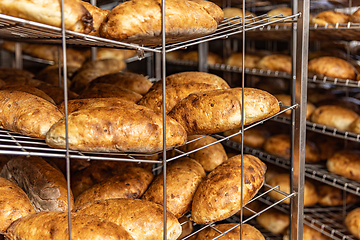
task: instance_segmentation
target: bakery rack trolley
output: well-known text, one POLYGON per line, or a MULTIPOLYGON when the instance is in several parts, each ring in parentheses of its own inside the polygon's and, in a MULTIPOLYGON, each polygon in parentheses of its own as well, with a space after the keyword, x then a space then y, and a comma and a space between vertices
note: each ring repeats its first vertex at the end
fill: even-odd
MULTIPOLYGON (((292 181, 292 193, 287 197, 292 197, 291 218, 291 239, 302 239, 303 209, 305 139, 305 132, 306 106, 307 72, 307 51, 309 30, 306 22, 309 17, 308 0, 293 0, 293 17, 284 17, 280 16, 278 20, 270 23, 269 18, 255 18, 255 23, 248 23, 244 21, 238 23, 237 19, 226 19, 219 25, 218 29, 214 34, 180 43, 166 44, 165 34, 162 38, 162 45, 146 47, 102 38, 73 32, 64 29, 64 11, 62 7, 62 27, 58 28, 0 14, 0 33, 3 39, 14 39, 18 41, 57 44, 61 44, 62 48, 63 74, 64 78, 63 87, 67 90, 67 81, 66 48, 67 44, 80 45, 95 47, 107 47, 137 49, 139 59, 143 57, 145 52, 150 52, 161 55, 161 63, 157 62, 156 69, 161 69, 161 78, 163 82, 163 96, 165 95, 165 86, 166 68, 165 53, 219 39, 227 38, 233 35, 242 33, 243 43, 243 52, 245 52, 245 32, 249 30, 260 29, 277 21, 298 19, 294 22, 293 37, 294 60, 293 79, 293 106, 289 108, 294 110, 292 115, 293 135, 292 181)), ((156 163, 162 165, 162 171, 166 173, 166 167, 168 162, 177 158, 166 159, 166 128, 165 121, 163 121, 164 135, 163 140, 163 160, 139 160, 134 158, 135 154, 115 154, 105 157, 98 153, 88 153, 69 150, 68 137, 66 137, 66 149, 52 149, 46 146, 43 141, 1 130, 0 135, 0 154, 7 154, 33 156, 44 156, 65 157, 68 187, 70 192, 70 158, 97 160, 111 160, 156 163)), ((64 91, 66 136, 68 136, 67 91, 64 91)), ((166 174, 164 175, 164 229, 166 229, 166 174)), ((162 32, 165 32, 165 7, 166 1, 162 0, 162 32)), ((163 119, 165 119, 165 105, 167 100, 163 97, 163 119)), ((71 221, 69 221, 69 239, 71 239, 71 221)), ((224 142, 231 136, 221 139, 217 142, 224 142)), ((242 229, 243 221, 240 217, 239 225, 242 229)), ((246 129, 243 125, 242 130, 239 134, 243 134, 246 129)), ((167 239, 165 230, 163 238, 167 239)), ((64 0, 61 0, 61 5, 64 6, 64 0)), ((21 67, 19 60, 16 66, 21 67)), ((22 49, 17 48, 17 53, 22 49)), ((243 6, 245 6, 245 0, 243 0, 243 6)), ((245 73, 243 66, 243 74, 245 73)))

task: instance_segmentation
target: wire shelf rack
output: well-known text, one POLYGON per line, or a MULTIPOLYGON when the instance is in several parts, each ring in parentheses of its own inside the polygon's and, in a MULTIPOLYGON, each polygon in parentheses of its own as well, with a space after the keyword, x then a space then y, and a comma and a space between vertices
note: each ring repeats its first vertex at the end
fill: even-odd
MULTIPOLYGON (((352 132, 338 130, 338 129, 324 125, 315 123, 308 121, 307 120, 306 125, 307 130, 308 130, 326 135, 356 142, 360 142, 360 135, 352 132)), ((290 119, 285 117, 278 116, 272 119, 275 121, 290 124, 290 119)))
POLYGON ((344 218, 343 211, 341 207, 337 208, 331 207, 333 208, 314 207, 316 208, 305 208, 304 213, 305 211, 304 218, 304 224, 305 224, 314 229, 333 239, 340 240, 355 240, 356 238, 350 234, 346 228, 343 223, 344 218))
MULTIPOLYGON (((15 41, 19 41, 54 44, 61 44, 61 29, 56 27, 11 16, 0 14, 0 36, 4 39, 15 41)), ((217 31, 215 33, 202 37, 178 43, 166 44, 166 51, 168 52, 183 48, 218 39, 228 38, 233 35, 241 33, 244 31, 253 30, 258 28, 262 28, 266 26, 277 22, 292 21, 296 20, 300 13, 294 15, 284 17, 280 15, 269 17, 265 15, 254 17, 246 17, 246 22, 245 27, 243 30, 242 18, 238 17, 224 19, 221 23, 219 23, 217 31)), ((147 51, 161 53, 162 51, 162 46, 142 46, 135 44, 131 44, 84 34, 66 30, 66 34, 67 44, 74 45, 78 45, 98 47, 127 48, 132 49, 136 49, 140 58, 142 58, 143 53, 147 51)))
MULTIPOLYGON (((305 176, 312 179, 319 181, 340 189, 356 195, 360 196, 360 183, 346 178, 333 173, 329 172, 324 164, 305 164, 305 176)), ((277 157, 267 153, 260 149, 257 149, 246 146, 244 146, 244 153, 252 154, 262 160, 268 162, 286 169, 290 169, 290 160, 285 158, 277 157)), ((226 146, 236 150, 240 150, 242 144, 229 140, 222 143, 226 146)))

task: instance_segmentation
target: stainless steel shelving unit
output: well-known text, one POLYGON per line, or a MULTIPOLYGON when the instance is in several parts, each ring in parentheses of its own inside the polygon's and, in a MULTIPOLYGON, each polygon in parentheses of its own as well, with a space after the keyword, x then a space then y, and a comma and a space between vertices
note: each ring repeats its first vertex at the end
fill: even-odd
MULTIPOLYGON (((159 46, 141 46, 88 35, 65 30, 63 26, 59 28, 18 18, 0 14, 0 37, 5 40, 63 45, 64 73, 64 84, 66 88, 66 45, 75 45, 91 47, 103 47, 133 49, 137 50, 138 59, 144 58, 147 52, 162 54, 162 66, 156 67, 162 67, 163 93, 165 93, 165 74, 166 68, 165 53, 215 40, 225 39, 235 35, 241 34, 245 40, 245 32, 257 31, 277 22, 294 22, 298 23, 297 32, 297 37, 293 42, 298 44, 298 48, 296 84, 298 90, 294 98, 297 103, 283 111, 294 108, 295 115, 294 120, 297 126, 295 143, 293 181, 293 190, 289 195, 280 191, 277 186, 270 187, 270 191, 277 191, 285 194, 283 199, 271 205, 263 211, 275 206, 287 198, 291 198, 293 202, 292 215, 292 231, 291 240, 300 239, 302 235, 302 227, 303 211, 302 207, 303 197, 301 190, 304 179, 302 171, 304 159, 304 136, 301 131, 304 127, 305 110, 301 106, 305 105, 301 94, 306 92, 306 81, 304 81, 304 69, 307 63, 301 60, 308 38, 307 25, 303 23, 303 18, 307 18, 308 13, 304 12, 308 9, 306 1, 301 0, 296 3, 298 10, 292 16, 284 17, 280 15, 271 17, 265 15, 246 18, 245 23, 238 17, 224 20, 220 23, 216 32, 203 37, 179 43, 165 44, 165 36, 163 36, 163 44, 159 46)), ((141 160, 142 154, 94 153, 73 151, 69 150, 68 144, 66 149, 53 149, 48 147, 43 140, 24 136, 5 130, 0 130, 0 154, 10 154, 14 155, 63 157, 67 160, 68 190, 70 192, 69 177, 70 158, 94 160, 112 160, 156 163, 161 165, 164 172, 168 161, 178 158, 182 155, 167 160, 165 148, 163 153, 163 160, 141 160)), ((243 223, 250 221, 262 212, 257 212, 251 217, 244 220, 240 217, 238 226, 242 227, 243 223)), ((164 193, 166 193, 166 173, 164 174, 164 193)), ((263 196, 266 192, 255 197, 252 201, 263 196)), ((164 230, 166 227, 166 214, 164 214, 164 230)), ((162 5, 163 19, 165 1, 163 0, 162 5)), ((222 138, 217 142, 225 142, 227 138, 222 138)), ((65 90, 65 104, 67 104, 67 95, 65 90)), ((163 31, 165 33, 165 25, 162 21, 163 31)), ((167 140, 164 135, 164 147, 167 140)), ((164 204, 166 201, 166 194, 164 194, 164 204)), ((167 238, 165 230, 163 239, 167 238)), ((69 116, 65 112, 65 120, 69 116)), ((202 227, 212 227, 211 224, 202 227)), ((166 212, 166 203, 163 210, 166 212)), ((237 134, 243 134, 242 130, 237 134)), ((191 153, 183 153, 184 156, 191 153)), ((71 228, 71 221, 68 226, 71 228)))

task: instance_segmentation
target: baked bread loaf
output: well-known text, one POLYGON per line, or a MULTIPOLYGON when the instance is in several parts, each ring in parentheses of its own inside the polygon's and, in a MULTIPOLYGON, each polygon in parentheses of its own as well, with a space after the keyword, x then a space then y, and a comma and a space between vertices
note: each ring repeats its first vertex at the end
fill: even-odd
POLYGON ((1 90, 17 91, 29 93, 44 99, 55 105, 56 105, 55 101, 48 95, 46 93, 39 89, 31 86, 23 85, 8 85, 1 88, 1 90))
MULTIPOLYGON (((46 67, 36 74, 35 78, 55 86, 59 86, 59 66, 57 65, 51 65, 47 67, 46 67)), ((73 75, 73 74, 81 67, 68 64, 67 65, 67 83, 69 87, 71 83, 70 79, 73 75)), ((63 86, 63 71, 60 71, 62 77, 61 78, 61 86, 63 86)))
POLYGON ((81 4, 88 10, 92 17, 93 21, 93 30, 88 34, 96 36, 100 36, 99 31, 101 24, 105 21, 106 17, 110 11, 108 10, 99 8, 87 2, 81 1, 81 4))
MULTIPOLYGON (((61 104, 64 100, 64 93, 63 88, 55 86, 48 84, 42 84, 36 87, 36 88, 46 93, 55 103, 57 105, 61 104)), ((78 98, 79 95, 69 90, 68 91, 68 100, 70 100, 78 98)), ((63 110, 60 111, 64 112, 63 110)))
MULTIPOLYGON (((309 225, 303 224, 303 240, 328 240, 332 239, 324 235, 319 231, 308 226, 309 225)), ((289 233, 289 228, 287 232, 286 230, 286 234, 283 236, 283 240, 290 240, 289 233)))
MULTIPOLYGON (((244 145, 246 145, 255 148, 262 148, 262 147, 266 140, 270 137, 270 133, 266 130, 266 128, 260 126, 256 126, 256 127, 251 128, 244 131, 244 145)), ((229 136, 240 132, 242 128, 237 128, 232 130, 226 131, 224 132, 224 136, 229 136)), ((238 134, 230 138, 230 140, 240 143, 242 138, 242 134, 238 134)))
POLYGON ((279 71, 284 72, 291 73, 292 69, 291 56, 280 54, 271 54, 273 55, 269 55, 265 56, 258 61, 256 68, 262 69, 264 70, 279 71))
MULTIPOLYGON (((218 89, 220 89, 220 86, 204 83, 183 83, 185 84, 167 85, 166 88, 166 113, 169 113, 173 107, 183 99, 190 95, 189 94, 218 89)), ((155 111, 162 111, 163 107, 163 95, 162 88, 158 88, 150 91, 141 98, 138 102, 138 104, 149 108, 155 111)))
MULTIPOLYGON (((6 232, 6 236, 9 240, 24 239, 30 240, 47 239, 69 239, 68 220, 68 213, 61 211, 44 211, 46 212, 35 213, 19 219, 12 224, 6 232)), ((108 221, 100 220, 98 217, 81 214, 71 213, 71 239, 76 240, 86 239, 91 240, 96 240, 100 239, 107 240, 133 240, 130 234, 122 227, 108 221)))
MULTIPOLYGON (((283 105, 287 106, 291 106, 291 96, 287 94, 277 94, 275 95, 274 95, 278 100, 282 102, 283 105)), ((306 109, 306 118, 309 119, 312 113, 315 111, 316 107, 315 105, 309 102, 307 102, 306 109)), ((291 110, 289 110, 284 113, 285 116, 290 116, 291 114, 291 110)))
POLYGON ((180 147, 179 146, 179 150, 186 152, 190 152, 205 146, 209 147, 207 147, 189 154, 189 157, 194 159, 198 161, 202 166, 206 172, 210 172, 216 168, 219 165, 228 159, 226 152, 222 144, 218 143, 214 144, 213 143, 218 140, 210 136, 190 135, 188 138, 188 143, 180 147), (210 144, 214 145, 209 146, 207 146, 210 144))
POLYGON ((0 233, 3 235, 12 222, 29 214, 36 213, 29 199, 24 191, 14 183, 4 178, 0 177, 0 207, 1 211, 0 220, 0 233))
POLYGON ((192 204, 192 211, 191 220, 199 224, 206 224, 225 219, 239 211, 241 207, 240 205, 241 191, 243 191, 243 204, 245 205, 249 200, 253 198, 258 191, 262 186, 264 182, 264 177, 266 169, 266 165, 257 158, 251 155, 244 155, 243 162, 243 185, 244 189, 241 189, 241 155, 237 155, 230 158, 215 169, 206 176, 205 180, 200 183, 200 185, 195 193, 192 204))
MULTIPOLYGON (((190 61, 199 62, 198 53, 198 51, 192 51, 188 52, 184 52, 179 59, 187 61, 190 61)), ((207 58, 207 64, 212 65, 218 64, 222 64, 223 63, 222 58, 218 55, 214 53, 210 52, 209 51, 207 58)), ((193 1, 195 0, 191 0, 193 1)), ((208 2, 207 0, 206 2, 208 2)))
POLYGON ((184 215, 180 218, 178 220, 181 225, 182 229, 182 233, 181 234, 178 238, 179 239, 181 239, 188 235, 192 233, 193 229, 193 224, 189 219, 189 218, 184 215))
POLYGON ((321 12, 311 19, 311 23, 321 25, 341 23, 348 23, 350 19, 348 14, 342 12, 338 12, 330 10, 326 11, 321 12))
MULTIPOLYGON (((343 205, 344 203, 344 193, 341 189, 325 184, 320 184, 322 185, 317 185, 318 201, 319 204, 323 206, 336 206, 343 205)), ((359 197, 350 193, 346 193, 346 204, 354 203, 358 201, 359 197)))
POLYGON ((319 107, 315 110, 311 116, 311 121, 315 123, 322 124, 327 126, 336 128, 339 130, 345 131, 350 130, 350 126, 359 116, 358 114, 351 110, 347 109, 343 107, 331 105, 324 105, 319 107))
MULTIPOLYGON (((292 15, 292 9, 290 8, 285 7, 283 8, 276 8, 272 10, 268 11, 266 15, 269 17, 272 17, 268 20, 270 21, 274 21, 279 20, 284 17, 287 17, 292 15)), ((277 25, 286 25, 291 26, 292 23, 290 22, 285 23, 280 21, 281 22, 274 23, 277 25)), ((289 21, 290 19, 286 20, 284 21, 289 21)))
POLYGON ((75 206, 79 206, 85 203, 100 200, 115 198, 131 198, 133 199, 140 198, 153 180, 153 175, 151 171, 144 168, 138 167, 132 166, 134 167, 128 167, 121 171, 120 175, 116 175, 91 187, 83 192, 77 197, 75 202, 75 206))
POLYGON ((325 76, 335 78, 355 80, 356 70, 354 66, 345 60, 344 60, 340 58, 328 56, 324 56, 324 57, 315 58, 309 61, 308 66, 309 74, 312 75, 316 75, 320 77, 324 77, 325 76))
MULTIPOLYGON (((68 136, 69 146, 71 150, 90 151, 117 152, 134 152, 151 153, 163 150, 163 132, 162 115, 144 107, 142 109, 138 108, 118 107, 97 107, 99 108, 85 109, 74 112, 68 116, 68 136)), ((166 117, 166 147, 169 148, 181 145, 185 143, 187 137, 186 132, 182 126, 172 118, 166 117)), ((63 119, 52 126, 46 136, 46 142, 50 147, 59 148, 65 148, 65 120, 63 119)))
POLYGON ((190 95, 182 100, 170 111, 168 115, 180 123, 185 129, 188 135, 203 134, 207 134, 225 131, 236 128, 241 127, 242 106, 244 106, 245 117, 244 124, 247 125, 271 116, 280 111, 277 99, 273 95, 261 90, 249 88, 244 88, 244 95, 245 103, 241 104, 242 98, 242 88, 233 88, 231 89, 221 89, 195 93, 190 95))
MULTIPOLYGON (((185 157, 180 159, 175 160, 169 164, 167 168, 166 181, 167 202, 166 205, 167 210, 173 214, 178 219, 191 209, 191 203, 196 190, 205 176, 205 172, 200 163, 193 159, 185 157)), ((163 198, 164 178, 163 174, 158 174, 144 194, 142 199, 163 205, 163 198)))
POLYGON ((350 131, 355 133, 360 134, 360 118, 358 118, 354 121, 353 121, 349 127, 349 129, 350 131))
POLYGON ((355 150, 349 151, 351 150, 344 150, 336 152, 332 157, 331 157, 327 160, 326 165, 328 170, 331 172, 345 177, 356 181, 360 181, 360 171, 359 173, 360 165, 360 152, 355 150))
POLYGON ((46 134, 52 125, 58 121, 63 117, 63 114, 57 107, 46 100, 36 96, 25 92, 5 90, 0 90, 0 124, 3 128, 25 135, 44 139, 46 134))
MULTIPOLYGON (((101 27, 100 32, 101 36, 106 38, 143 45, 156 45, 162 43, 161 24, 161 0, 132 0, 120 4, 111 10, 101 27)), ((222 20, 223 17, 215 20, 211 13, 209 13, 208 8, 193 1, 183 0, 178 1, 172 0, 167 0, 166 4, 165 19, 165 31, 166 43, 177 42, 199 37, 215 32, 217 28, 217 20, 222 20)), ((222 12, 220 8, 215 4, 207 3, 211 4, 210 9, 217 8, 217 12, 222 12)))
POLYGON ((360 212, 360 208, 355 208, 355 209, 349 212, 345 218, 345 225, 346 227, 350 232, 353 235, 357 238, 360 238, 360 224, 359 220, 360 212))
POLYGON ((125 101, 127 101, 135 103, 139 101, 142 97, 142 95, 127 89, 121 87, 116 85, 104 83, 93 83, 95 84, 91 84, 83 91, 82 91, 78 97, 78 99, 97 98, 116 98, 125 101))
POLYGON ((359 7, 356 11, 351 14, 349 18, 349 22, 358 23, 360 23, 360 9, 359 7))
MULTIPOLYGON (((290 194, 290 178, 289 174, 285 173, 286 174, 280 174, 276 175, 269 179, 268 184, 273 187, 278 186, 279 186, 279 190, 280 190, 288 194, 290 194)), ((305 180, 304 193, 304 206, 309 206, 314 205, 318 202, 318 198, 316 189, 314 185, 309 181, 305 180)), ((271 191, 267 194, 272 198, 278 201, 283 199, 285 196, 282 194, 274 190, 271 191)), ((281 203, 290 204, 290 199, 288 198, 284 200, 281 203)))
MULTIPOLYGON (((47 210, 54 211, 66 211, 68 207, 68 196, 66 179, 61 172, 53 167, 40 157, 29 157, 19 156, 13 158, 5 165, 0 174, 0 176, 15 182, 19 187, 23 189, 29 198, 36 212, 47 210)), ((70 204, 72 209, 74 200, 71 191, 70 196, 71 201, 70 204)))
POLYGON ((126 68, 126 64, 123 60, 111 59, 102 59, 100 60, 92 61, 84 63, 81 68, 77 72, 72 79, 72 83, 71 84, 70 89, 75 92, 79 92, 86 88, 88 84, 93 80, 101 76, 109 74, 118 72, 126 68))
POLYGON ((222 9, 214 4, 212 1, 204 0, 190 0, 197 3, 208 12, 209 15, 213 17, 216 22, 219 23, 224 19, 224 13, 222 9))
MULTIPOLYGON (((105 48, 104 48, 98 48, 97 51, 97 57, 96 55, 97 60, 104 59, 111 59, 125 60, 134 56, 137 54, 136 50, 126 49, 105 48)), ((90 57, 90 52, 89 54, 89 59, 90 57)))
MULTIPOLYGON (((223 9, 224 17, 229 19, 240 16, 242 19, 243 15, 243 9, 232 7, 228 7, 223 9)), ((251 18, 256 16, 255 14, 249 11, 245 10, 245 17, 251 18)), ((249 20, 245 21, 248 22, 249 22, 249 20)), ((240 22, 239 20, 238 22, 240 22)))
POLYGON ((132 91, 142 95, 146 94, 149 90, 153 84, 152 83, 149 79, 139 74, 128 72, 117 72, 119 73, 108 74, 97 78, 92 81, 91 84, 96 83, 102 83, 113 84, 118 86, 132 91))
POLYGON ((263 236, 259 230, 252 226, 248 224, 243 224, 242 229, 242 235, 240 229, 240 226, 239 226, 235 228, 234 227, 238 224, 236 223, 226 223, 222 224, 214 225, 214 229, 215 227, 218 231, 215 230, 211 227, 208 227, 203 230, 189 239, 190 240, 209 240, 213 239, 219 235, 220 235, 219 231, 222 233, 231 229, 232 227, 234 229, 228 232, 223 236, 218 238, 220 240, 224 240, 228 239, 235 240, 240 240, 240 235, 241 233, 242 237, 243 240, 265 240, 264 236, 263 236))
POLYGON ((34 76, 34 74, 26 70, 20 69, 11 68, 5 67, 0 67, 0 79, 5 79, 9 77, 18 76, 22 76, 28 78, 33 78, 34 76))
POLYGON ((319 134, 315 134, 311 135, 311 133, 307 133, 308 139, 316 144, 320 152, 320 159, 322 160, 326 160, 332 156, 335 152, 339 151, 344 148, 344 141, 338 138, 329 136, 327 135, 319 134))
MULTIPOLYGON (((245 64, 245 68, 255 68, 257 65, 261 58, 262 57, 252 54, 245 54, 245 58, 244 60, 245 64)), ((241 68, 242 66, 242 53, 234 53, 226 60, 226 64, 231 66, 235 66, 241 68)))
MULTIPOLYGON (((0 13, 8 15, 42 23, 58 27, 61 27, 61 5, 59 1, 51 0, 53 1, 29 1, 23 0, 19 1, 5 0, 0 0, 0 13)), ((67 0, 64 2, 65 28, 68 30, 84 33, 89 33, 92 29, 93 25, 92 20, 92 16, 83 5, 79 1, 75 0, 67 0)))
POLYGON ((262 213, 258 216, 256 217, 256 221, 264 228, 273 233, 277 234, 281 234, 285 233, 285 232, 288 227, 290 223, 290 219, 288 214, 285 214, 273 208, 270 209, 262 213))
MULTIPOLYGON (((217 75, 203 72, 179 72, 181 73, 177 73, 167 76, 166 79, 166 86, 171 85, 190 83, 205 83, 219 86, 220 88, 225 89, 230 88, 226 81, 217 75)), ((158 88, 162 89, 162 81, 157 81, 159 82, 154 83, 150 90, 156 89, 158 88)))
MULTIPOLYGON (((77 208, 74 212, 90 215, 98 216, 100 219, 112 222, 125 228, 135 240, 159 240, 163 239, 164 224, 163 217, 163 207, 155 203, 139 199, 110 199, 106 200, 97 201, 85 204, 77 208)), ((176 217, 171 213, 167 211, 167 240, 176 240, 181 234, 181 226, 176 217)))

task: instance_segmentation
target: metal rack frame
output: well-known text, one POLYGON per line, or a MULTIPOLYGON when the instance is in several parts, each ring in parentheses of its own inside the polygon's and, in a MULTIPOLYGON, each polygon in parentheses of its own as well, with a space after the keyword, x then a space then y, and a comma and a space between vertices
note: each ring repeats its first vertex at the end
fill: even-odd
MULTIPOLYGON (((55 44, 62 44, 64 87, 67 90, 66 57, 66 45, 83 45, 93 47, 107 47, 136 49, 138 52, 138 58, 144 58, 144 52, 151 52, 162 54, 161 71, 161 76, 163 83, 163 94, 165 97, 165 78, 166 68, 165 53, 190 46, 218 39, 228 38, 230 36, 242 33, 245 41, 245 32, 249 30, 259 29, 271 24, 290 20, 290 22, 297 21, 297 39, 294 38, 294 44, 298 43, 300 51, 297 56, 298 64, 296 85, 300 91, 296 92, 296 102, 303 106, 302 92, 306 92, 306 83, 303 76, 307 74, 302 70, 307 63, 301 60, 304 53, 303 46, 307 44, 307 29, 306 24, 303 24, 303 18, 307 19, 307 1, 300 0, 299 3, 295 0, 300 12, 295 11, 294 15, 287 17, 283 17, 280 15, 272 17, 260 16, 240 21, 240 18, 225 19, 219 26, 216 32, 207 36, 179 43, 169 44, 165 44, 165 35, 162 35, 162 45, 146 47, 73 32, 65 30, 64 21, 64 9, 62 8, 62 27, 58 28, 1 14, 0 15, 0 33, 4 39, 19 41, 55 44), (275 18, 278 20, 270 21, 271 18, 275 18)), ((295 141, 293 191, 280 201, 291 197, 294 205, 292 217, 292 239, 297 239, 302 237, 302 211, 303 193, 301 187, 303 183, 302 163, 304 159, 303 151, 304 147, 303 135, 301 131, 304 127, 302 119, 305 117, 305 111, 303 107, 298 107, 293 111, 296 112, 294 119, 297 128, 295 132, 296 139, 295 141)), ((32 155, 25 149, 39 150, 39 146, 44 147, 44 143, 40 140, 23 136, 6 131, 1 131, 1 139, 6 137, 5 144, 1 145, 4 149, 0 150, 2 154, 14 154, 14 148, 18 150, 15 154, 22 155, 32 155), (35 144, 35 146, 27 146, 30 144, 35 144), (15 143, 12 146, 9 142, 15 143)), ((55 151, 53 156, 61 156, 66 158, 66 165, 68 188, 70 192, 70 158, 76 158, 89 159, 89 154, 69 151, 68 134, 67 91, 64 91, 65 113, 66 145, 66 149, 57 149, 57 150, 46 148, 41 154, 48 156, 49 152, 55 151)), ((166 157, 166 126, 164 121, 166 116, 165 109, 166 99, 163 97, 163 157, 162 161, 149 161, 155 163, 162 163, 163 172, 166 172, 166 167, 168 159, 166 157)), ((166 173, 164 175, 164 229, 166 229, 166 173)), ((162 0, 162 32, 165 32, 165 0, 162 0)), ((71 239, 71 229, 70 206, 69 209, 69 239, 71 239)), ((106 157, 90 156, 95 160, 106 160, 106 157)), ((252 219, 247 219, 243 221, 240 216, 239 226, 242 228, 242 224, 252 219)), ((241 133, 242 135, 245 129, 243 124, 241 133)), ((60 5, 64 7, 64 0, 62 0, 60 5)), ((129 161, 127 158, 121 159, 117 160, 129 161)), ((165 230, 163 239, 167 239, 165 230)), ((135 158, 130 161, 140 161, 135 158)), ((293 104, 292 108, 299 105, 293 104)), ((276 187, 271 189, 276 191, 276 187)), ((225 141, 225 139, 219 141, 225 141)))

